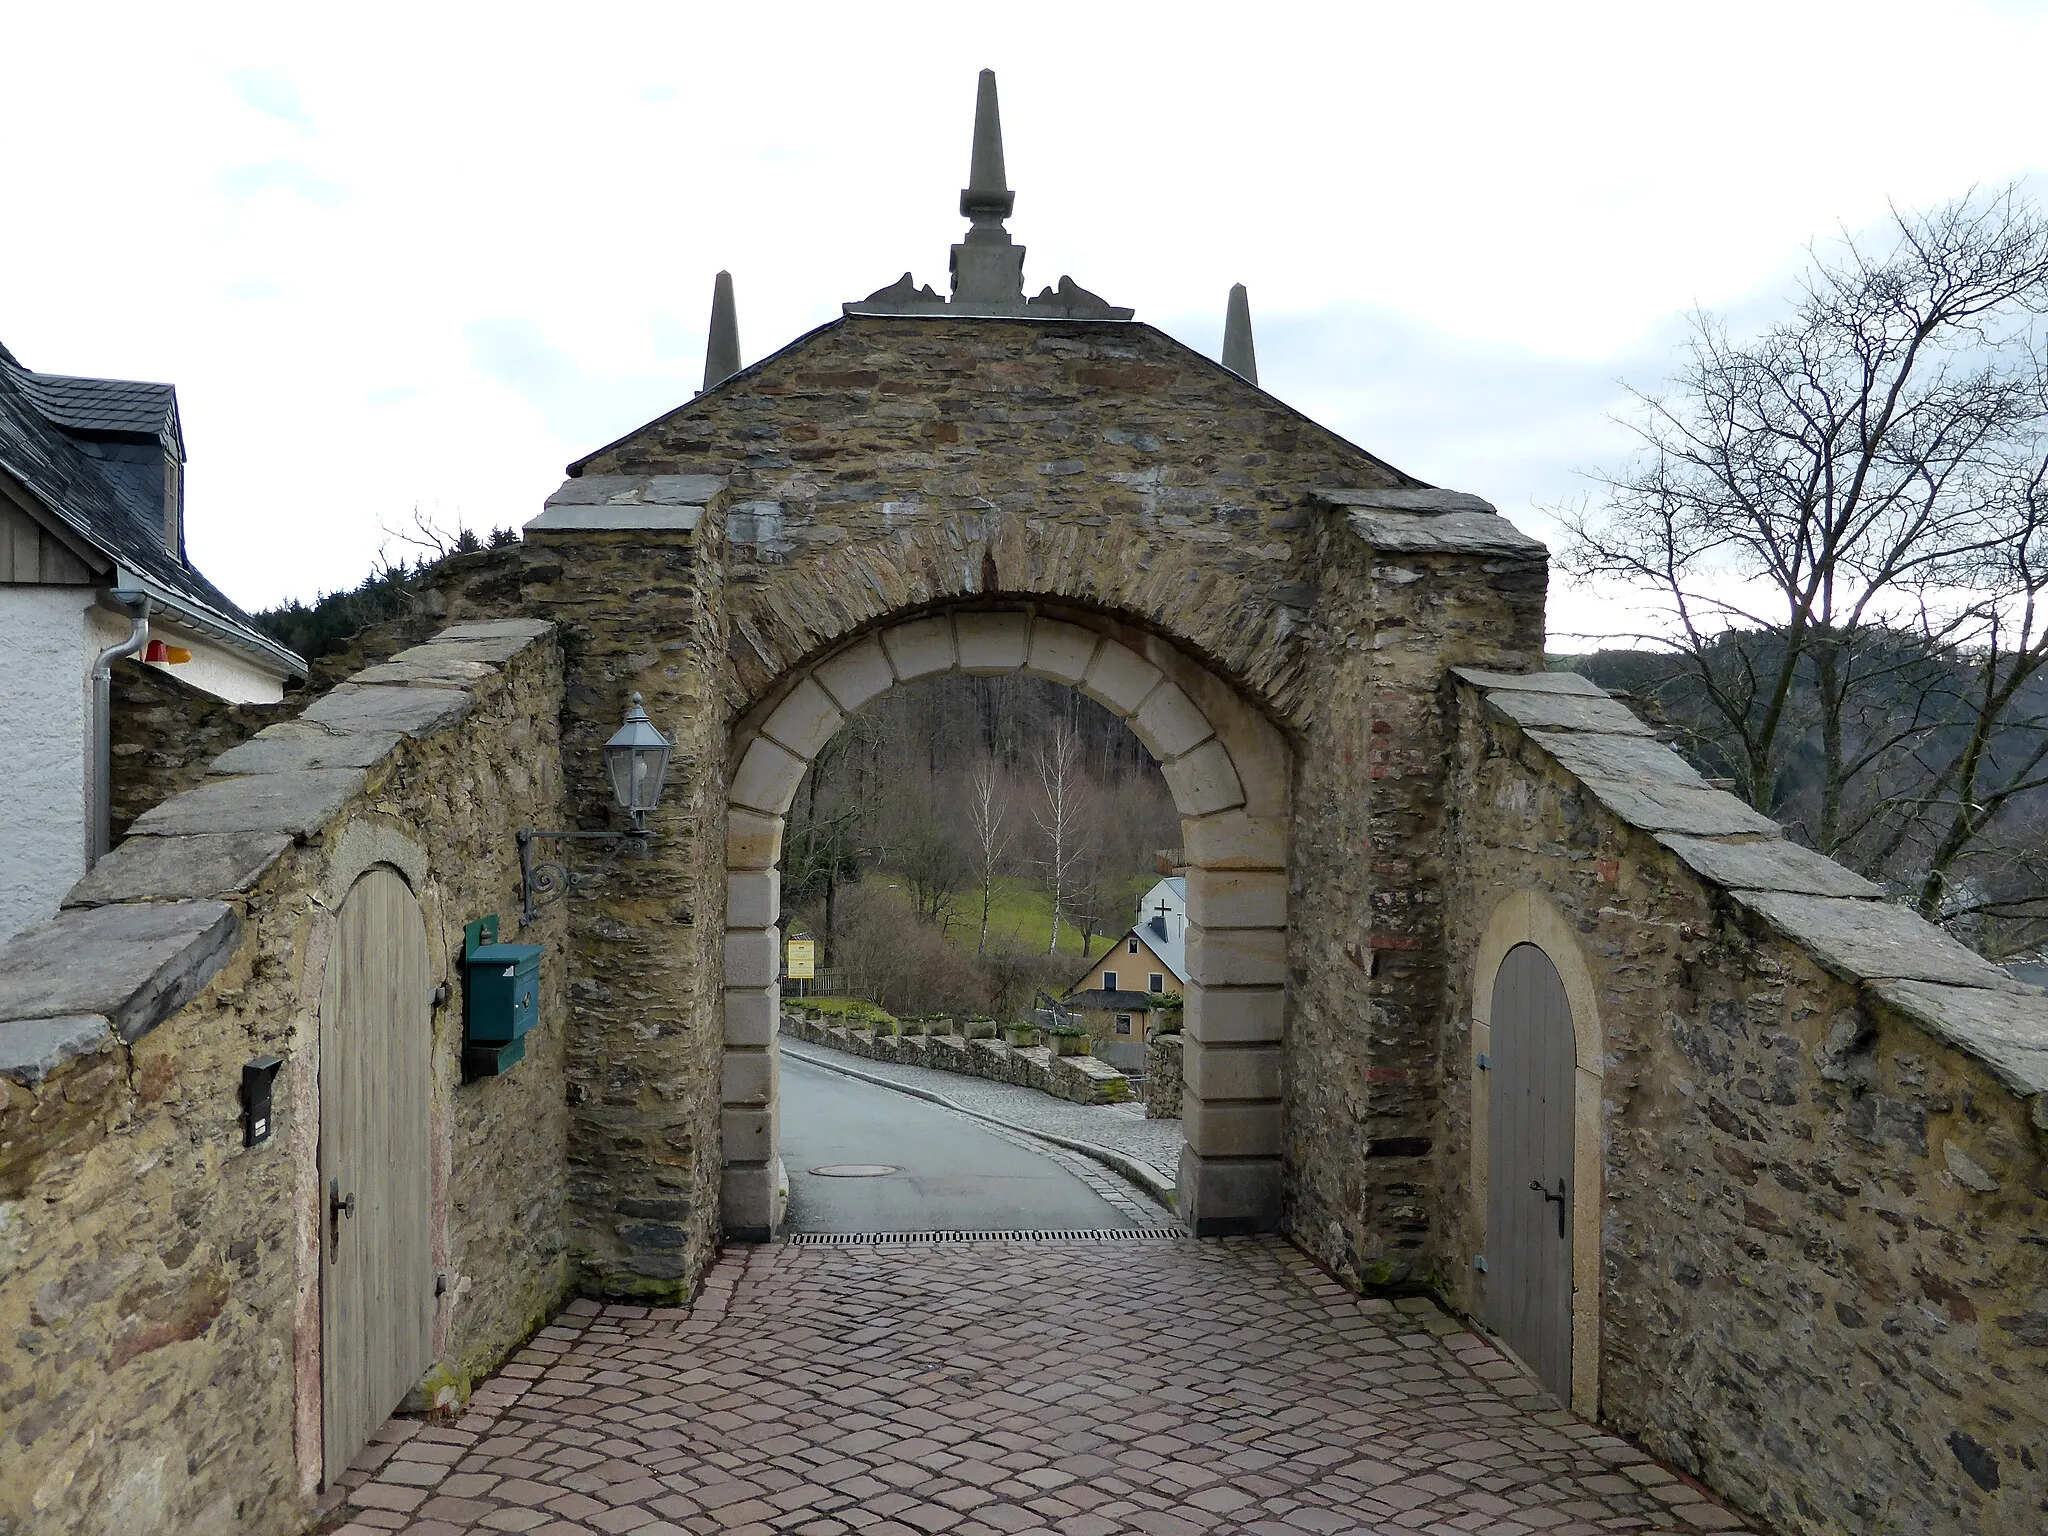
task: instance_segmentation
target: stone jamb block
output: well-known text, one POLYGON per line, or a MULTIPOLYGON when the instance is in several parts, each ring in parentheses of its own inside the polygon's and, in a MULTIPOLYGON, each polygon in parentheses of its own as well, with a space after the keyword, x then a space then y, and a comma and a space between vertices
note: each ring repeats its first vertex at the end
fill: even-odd
POLYGON ((726 1164, 762 1164, 774 1155, 774 1116, 771 1108, 755 1106, 722 1106, 720 1115, 722 1152, 726 1164))
POLYGON ((1163 766, 1162 771, 1174 796, 1177 807, 1184 817, 1200 817, 1243 805, 1244 797, 1242 786, 1229 755, 1220 741, 1213 738, 1191 752, 1163 766))
POLYGON ((1279 1101, 1210 1101, 1185 1088, 1181 1100, 1183 1128, 1188 1146, 1204 1157, 1270 1157, 1280 1155, 1284 1146, 1284 1107, 1279 1101))
POLYGON ((1248 927, 1284 927, 1288 921, 1288 878, 1283 870, 1249 871, 1196 867, 1189 869, 1186 887, 1188 921, 1204 928, 1248 927))
POLYGON ((1079 686, 1084 694, 1126 718, 1137 714, 1142 704, 1163 680, 1163 672, 1119 642, 1104 639, 1079 686))
POLYGON ((757 737, 748 747, 734 778, 728 798, 735 804, 778 816, 787 809, 808 766, 807 760, 791 753, 766 737, 757 737))
POLYGON ((1283 1172, 1280 1158, 1209 1158, 1189 1147, 1183 1147, 1178 1173, 1176 1204, 1182 1219, 1196 1237, 1244 1235, 1278 1230, 1283 1198, 1283 1172))
POLYGON ((726 862, 728 869, 758 870, 775 868, 779 863, 784 823, 782 816, 765 814, 741 808, 729 807, 727 817, 726 862))
POLYGON ((1186 1092, 1209 1102, 1229 1100, 1280 1100, 1283 1089, 1283 1050, 1277 1045, 1220 1045, 1189 1038, 1183 1042, 1183 1076, 1186 1092))
POLYGON ((724 958, 725 982, 728 987, 766 987, 778 984, 780 968, 780 930, 773 928, 761 930, 728 931, 724 938, 724 958))
POLYGON ((1253 816, 1240 809, 1234 809, 1199 817, 1185 816, 1183 823, 1185 853, 1193 867, 1210 870, 1283 870, 1287 867, 1288 829, 1286 818, 1253 816))
POLYGON ((1186 930, 1186 951, 1191 979, 1201 987, 1283 987, 1286 977, 1286 928, 1206 929, 1190 923, 1186 930))
POLYGON ((1026 660, 1029 638, 1029 616, 1023 613, 959 613, 953 619, 961 671, 976 675, 998 675, 1023 669, 1026 660))
POLYGON ((1187 987, 1183 1031, 1188 1040, 1211 1044, 1278 1044, 1284 1037, 1286 991, 1280 987, 1232 987, 1193 983, 1187 987))
POLYGON ((897 679, 905 682, 950 670, 956 665, 957 655, 950 622, 943 617, 911 621, 881 632, 880 639, 897 679))
POLYGON ((1162 681, 1145 699, 1130 723, 1132 729, 1157 761, 1166 761, 1181 756, 1215 734, 1210 722, 1184 691, 1171 681, 1162 681))
POLYGON ((763 733, 807 762, 819 752, 843 724, 844 716, 826 691, 811 677, 802 678, 762 725, 763 733))
POLYGON ((767 1242, 774 1236, 777 1171, 771 1163, 758 1163, 750 1166, 727 1166, 722 1170, 720 1188, 721 1220, 727 1236, 740 1242, 767 1242))
POLYGON ((721 1105, 755 1107, 774 1103, 779 1077, 779 1055, 774 1048, 741 1048, 728 1046, 721 1057, 721 1105))
POLYGON ((1025 671, 1071 686, 1079 685, 1088 671, 1100 638, 1095 632, 1064 622, 1038 619, 1032 624, 1025 671))
POLYGON ((771 869, 729 871, 727 877, 726 924, 729 930, 764 929, 776 926, 779 921, 780 871, 771 869))
POLYGON ((894 685, 896 679, 887 655, 876 638, 871 636, 818 664, 810 674, 831 696, 842 710, 850 714, 894 685))
POLYGON ((724 1044, 729 1047, 767 1048, 779 1035, 780 1012, 780 990, 778 986, 758 987, 727 986, 724 997, 724 1044))

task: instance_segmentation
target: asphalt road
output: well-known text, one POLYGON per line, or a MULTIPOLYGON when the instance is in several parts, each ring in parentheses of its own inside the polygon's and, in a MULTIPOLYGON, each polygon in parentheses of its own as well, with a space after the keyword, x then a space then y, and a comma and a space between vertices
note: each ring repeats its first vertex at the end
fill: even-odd
POLYGON ((1005 1140, 964 1117, 901 1093, 849 1079, 785 1055, 782 1060, 782 1156, 791 1182, 786 1232, 850 1233, 1136 1227, 1142 1224, 1116 1210, 1073 1173, 1045 1156, 1005 1140), (881 1166, 897 1170, 876 1176, 826 1176, 812 1170, 851 1165, 881 1166))

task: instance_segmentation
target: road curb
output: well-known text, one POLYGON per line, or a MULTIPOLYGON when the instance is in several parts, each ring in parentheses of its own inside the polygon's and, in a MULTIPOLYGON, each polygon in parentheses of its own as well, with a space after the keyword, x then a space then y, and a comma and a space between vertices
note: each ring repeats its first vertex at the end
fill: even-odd
POLYGON ((1141 1188, 1170 1211, 1175 1211, 1175 1185, 1150 1165, 1110 1147, 1029 1126, 959 1104, 934 1091, 894 1081, 802 1051, 791 1050, 787 1040, 780 1047, 796 1059, 834 1073, 934 1103, 964 1116, 1079 1153, 1106 1166, 1141 1188))

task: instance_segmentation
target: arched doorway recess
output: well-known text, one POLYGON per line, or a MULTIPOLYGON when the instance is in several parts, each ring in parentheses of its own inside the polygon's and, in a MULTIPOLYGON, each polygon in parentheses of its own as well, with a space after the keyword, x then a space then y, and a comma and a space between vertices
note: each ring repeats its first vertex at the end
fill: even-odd
POLYGON ((1272 1229, 1279 1221, 1281 1193, 1282 1053, 1287 941, 1287 841, 1294 758, 1281 732, 1221 680, 1166 642, 1102 616, 1032 604, 951 608, 887 623, 791 671, 737 723, 732 738, 728 780, 721 1113, 723 1222, 728 1235, 745 1240, 767 1239, 777 1222, 780 857, 784 816, 810 762, 850 714, 891 687, 955 670, 976 675, 1022 672, 1075 687, 1122 718, 1159 763, 1180 813, 1188 872, 1189 923, 1180 1215, 1203 1235, 1272 1229))
MULTIPOLYGON (((1535 1177, 1551 1194, 1555 1176, 1565 1180, 1569 1290, 1567 1335, 1552 1383, 1580 1414, 1597 1418, 1599 1405, 1601 1289, 1601 1209, 1604 1187, 1602 1115, 1604 1036, 1593 979, 1567 919, 1542 893, 1527 889, 1510 894, 1496 907, 1482 935, 1475 962, 1470 1168, 1474 1230, 1484 1233, 1489 1269, 1478 1278, 1482 1314, 1497 1328, 1516 1300, 1496 1293, 1497 1285, 1522 1283, 1511 1261, 1505 1275, 1495 1273, 1493 1248, 1507 1238, 1498 1215, 1509 1196, 1533 1205, 1540 1199, 1523 1170, 1506 1190, 1496 1188, 1504 1169, 1550 1153, 1527 1140, 1529 1126, 1495 1099, 1523 1088, 1500 1081, 1503 1069, 1518 1075, 1541 1067, 1547 1046, 1561 1044, 1565 1057, 1558 1073, 1569 1099, 1559 1120, 1562 1166, 1535 1177), (1503 1146, 1502 1136, 1516 1136, 1523 1144, 1503 1146), (1562 1041, 1536 1039, 1555 1032, 1562 1041)), ((1539 1214, 1556 1220, 1552 1202, 1544 1201, 1539 1214)), ((1541 1360, 1525 1361, 1542 1373, 1541 1360)))

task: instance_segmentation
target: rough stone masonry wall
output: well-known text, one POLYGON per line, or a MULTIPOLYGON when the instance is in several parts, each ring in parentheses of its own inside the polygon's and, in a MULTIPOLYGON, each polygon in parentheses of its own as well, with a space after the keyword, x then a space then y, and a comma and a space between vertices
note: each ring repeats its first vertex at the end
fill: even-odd
MULTIPOLYGON (((1767 821, 1713 790, 1589 683, 1556 675, 1459 683, 1446 906, 1452 953, 1471 957, 1504 897, 1530 890, 1555 909, 1586 968, 1605 1037, 1600 1117, 1599 1417, 1790 1533, 2033 1533, 2048 1527, 2048 998, 2020 987, 1838 866, 1783 841, 1767 821)), ((1473 975, 1448 977, 1443 1143, 1472 1143, 1473 975)), ((1443 1285, 1458 1302, 1483 1311, 1469 1262, 1484 1244, 1484 1204, 1468 1161, 1441 1162, 1453 1249, 1443 1285)))
POLYGON ((1541 546, 1498 523, 1353 512, 1328 526, 1316 626, 1318 698, 1295 799, 1290 893, 1286 1228, 1311 1252, 1352 1284, 1400 1289, 1431 1282, 1443 1252, 1437 1169, 1447 1149, 1438 1132, 1440 1023, 1447 949, 1442 828, 1450 739, 1440 691, 1448 666, 1477 663, 1520 669, 1540 662, 1546 565, 1541 546))
POLYGON ((559 823, 560 659, 543 623, 460 627, 373 670, 220 758, 209 781, 162 804, 74 892, 59 918, 0 950, 0 1528, 15 1533, 291 1532, 308 1524, 319 1466, 317 1095, 318 1008, 333 914, 354 874, 373 861, 396 864, 422 898, 434 971, 456 990, 433 1024, 436 1266, 446 1276, 427 1391, 460 1393, 539 1321, 564 1290, 562 1195, 564 997, 559 908, 528 936, 547 945, 541 1019, 524 1062, 503 1078, 459 1084, 461 924, 473 916, 514 911, 516 828, 559 823), (238 1092, 241 1063, 260 1054, 281 1054, 272 1139, 244 1150, 238 1092))

